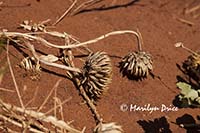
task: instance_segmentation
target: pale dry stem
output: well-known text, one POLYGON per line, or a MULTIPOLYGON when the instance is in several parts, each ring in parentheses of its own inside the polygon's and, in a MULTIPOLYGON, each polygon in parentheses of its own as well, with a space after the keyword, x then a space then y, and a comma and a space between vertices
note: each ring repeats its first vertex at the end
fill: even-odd
MULTIPOLYGON (((36 119, 44 122, 50 123, 59 128, 62 129, 69 131, 71 133, 80 133, 82 132, 69 126, 68 124, 61 120, 58 120, 56 117, 52 116, 47 116, 43 113, 41 112, 37 112, 32 110, 28 110, 15 106, 5 103, 0 99, 0 108, 5 108, 3 109, 9 110, 14 112, 18 112, 36 119)), ((6 118, 6 120, 12 122, 10 123, 14 123, 13 121, 10 121, 10 118, 8 118, 2 115, 0 115, 1 118, 5 120, 6 118)), ((22 126, 18 124, 20 123, 15 123, 15 125, 17 125, 20 127, 22 126)))
MULTIPOLYGON (((0 114, 0 118, 10 123, 11 123, 16 126, 22 128, 24 128, 24 125, 23 124, 16 121, 10 118, 0 114)), ((29 127, 29 129, 31 132, 38 133, 45 133, 43 132, 33 128, 29 127)))
POLYGON ((40 112, 41 110, 47 102, 55 89, 58 87, 61 81, 61 79, 59 79, 49 93, 46 98, 37 111, 40 112))
POLYGON ((55 26, 61 21, 62 21, 65 16, 67 16, 74 6, 76 5, 77 1, 78 0, 74 0, 74 1, 70 7, 58 18, 60 19, 57 19, 55 23, 52 25, 55 26))
POLYGON ((59 68, 64 69, 70 71, 74 71, 80 73, 81 72, 79 68, 74 68, 59 64, 51 62, 49 62, 45 60, 44 61, 41 57, 40 59, 40 56, 38 56, 35 50, 33 45, 32 45, 28 42, 26 43, 29 48, 32 52, 35 58, 39 61, 47 65, 59 68))
MULTIPOLYGON (((22 37, 26 39, 34 40, 38 41, 47 46, 53 47, 56 48, 65 49, 76 48, 81 47, 86 45, 95 43, 110 36, 118 35, 123 34, 132 34, 136 36, 138 40, 140 40, 140 36, 137 32, 129 30, 123 30, 119 31, 116 31, 110 32, 106 34, 91 40, 85 42, 79 43, 75 45, 73 44, 65 46, 67 45, 56 45, 52 43, 51 43, 44 39, 40 37, 31 35, 30 33, 26 33, 10 32, 0 32, 0 36, 13 37, 22 37)), ((62 33, 61 36, 65 37, 62 33)), ((138 44, 139 47, 140 44, 138 44)), ((139 43, 139 41, 137 42, 139 43)))
POLYGON ((175 42, 175 47, 179 48, 179 47, 184 49, 189 52, 195 55, 197 55, 199 54, 190 49, 184 46, 185 45, 181 42, 177 42, 176 44, 175 42))
MULTIPOLYGON (((52 110, 53 112, 55 108, 56 109, 60 107, 61 106, 56 105, 56 107, 54 107, 46 112, 45 111, 45 115, 46 115, 52 112, 52 110)), ((62 105, 71 100, 72 98, 73 97, 69 97, 69 98, 65 100, 60 104, 62 105)))
POLYGON ((11 93, 15 92, 15 91, 8 89, 4 88, 0 88, 0 91, 11 92, 11 93))
POLYGON ((31 100, 30 100, 26 103, 25 107, 29 106, 29 104, 31 104, 35 99, 38 92, 39 87, 36 87, 36 91, 35 91, 33 96, 31 100))
POLYGON ((196 11, 200 9, 200 4, 197 5, 189 9, 186 9, 185 14, 189 14, 196 11))
POLYGON ((88 1, 87 1, 83 3, 74 10, 72 14, 73 15, 81 11, 82 10, 86 9, 88 7, 93 5, 102 1, 103 0, 90 0, 88 1))
POLYGON ((7 60, 9 68, 13 81, 17 94, 18 98, 19 98, 20 104, 23 109, 25 108, 23 102, 19 89, 17 84, 13 70, 11 64, 9 56, 9 40, 7 43, 7 60))

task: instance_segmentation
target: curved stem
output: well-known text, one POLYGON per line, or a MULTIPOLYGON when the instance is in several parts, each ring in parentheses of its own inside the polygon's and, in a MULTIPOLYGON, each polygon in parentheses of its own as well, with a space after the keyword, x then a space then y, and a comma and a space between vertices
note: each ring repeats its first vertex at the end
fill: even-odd
POLYGON ((175 44, 175 47, 180 47, 191 53, 195 55, 197 55, 199 54, 190 49, 184 46, 185 45, 181 42, 179 42, 175 44))
POLYGON ((81 73, 81 70, 78 68, 67 66, 55 63, 51 62, 47 62, 47 61, 41 59, 37 54, 35 50, 33 45, 32 45, 28 42, 26 42, 26 44, 31 51, 34 56, 36 59, 44 64, 55 67, 63 69, 70 71, 81 73))
POLYGON ((139 36, 137 36, 138 42, 138 50, 141 51, 142 51, 142 49, 143 41, 142 36, 138 28, 137 31, 139 36))
POLYGON ((9 36, 19 36, 30 39, 36 40, 46 45, 51 47, 65 49, 82 47, 82 46, 90 44, 95 43, 106 38, 110 36, 124 34, 134 34, 136 36, 138 43, 138 48, 140 52, 142 50, 141 46, 142 44, 142 40, 140 32, 138 33, 134 31, 128 30, 123 30, 121 31, 116 31, 110 32, 106 34, 96 38, 92 40, 87 41, 80 43, 79 43, 75 45, 74 44, 70 45, 63 45, 61 46, 53 44, 42 38, 37 36, 30 35, 30 33, 26 33, 10 32, 0 32, 0 36, 4 36, 2 35, 9 36))

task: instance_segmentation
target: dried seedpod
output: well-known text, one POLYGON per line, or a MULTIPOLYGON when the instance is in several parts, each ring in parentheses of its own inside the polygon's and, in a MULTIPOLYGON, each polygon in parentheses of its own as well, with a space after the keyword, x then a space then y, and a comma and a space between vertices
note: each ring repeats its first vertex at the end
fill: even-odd
POLYGON ((111 123, 106 123, 104 124, 101 122, 95 127, 94 132, 95 133, 123 133, 124 132, 121 127, 122 126, 117 125, 113 122, 111 123))
POLYGON ((141 51, 137 52, 134 52, 130 53, 124 57, 120 63, 122 73, 127 75, 129 78, 133 78, 138 79, 143 78, 148 76, 150 70, 151 71, 153 69, 152 64, 151 55, 141 51))
POLYGON ((200 54, 199 52, 195 52, 192 50, 184 46, 182 42, 179 42, 175 44, 175 47, 180 47, 186 50, 192 54, 190 55, 189 55, 187 59, 183 62, 183 66, 182 66, 186 74, 187 74, 191 77, 196 81, 197 81, 198 84, 200 84, 200 54))
POLYGON ((40 70, 41 72, 40 67, 40 65, 38 61, 33 57, 28 57, 24 58, 20 63, 19 66, 27 71, 30 75, 31 79, 38 79, 39 78, 40 70))
POLYGON ((120 63, 120 70, 124 76, 126 76, 130 79, 141 79, 147 77, 150 71, 154 70, 153 69, 152 62, 153 64, 152 58, 150 54, 143 51, 142 50, 141 46, 142 40, 141 34, 139 33, 135 33, 136 36, 138 40, 138 51, 129 53, 129 54, 124 57, 120 63))
POLYGON ((43 31, 41 32, 46 31, 46 24, 51 20, 48 19, 46 20, 41 22, 37 24, 38 23, 32 23, 32 21, 26 20, 25 19, 21 25, 20 23, 20 27, 26 30, 35 32, 39 31, 43 31))
POLYGON ((91 53, 87 58, 84 64, 82 71, 82 79, 81 83, 86 92, 90 99, 94 100, 94 101, 100 98, 101 94, 107 90, 108 86, 108 85, 111 81, 112 73, 112 68, 111 61, 107 54, 104 52, 98 52, 94 53, 91 53))

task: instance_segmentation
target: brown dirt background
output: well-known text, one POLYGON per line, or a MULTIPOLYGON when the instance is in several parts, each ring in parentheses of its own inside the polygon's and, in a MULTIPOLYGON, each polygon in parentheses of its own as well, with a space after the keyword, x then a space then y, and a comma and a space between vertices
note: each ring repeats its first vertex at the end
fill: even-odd
MULTIPOLYGON (((185 114, 189 114, 194 117, 199 114, 199 109, 194 109, 188 108, 180 109, 176 112, 163 112, 157 111, 152 113, 139 111, 135 112, 123 112, 119 109, 121 104, 134 104, 142 106, 148 104, 159 107, 163 104, 171 106, 175 96, 179 94, 179 90, 176 87, 176 76, 182 74, 175 64, 180 64, 189 54, 185 51, 174 47, 175 43, 181 41, 188 47, 196 51, 199 50, 200 24, 200 17, 195 19, 191 14, 187 15, 182 13, 187 4, 190 4, 194 1, 180 0, 141 0, 129 5, 130 0, 108 0, 89 8, 95 10, 88 10, 73 16, 66 17, 53 29, 62 32, 66 32, 79 38, 80 42, 92 39, 109 32, 117 30, 134 30, 139 29, 143 37, 144 44, 143 49, 152 54, 154 62, 154 74, 160 77, 163 82, 156 78, 149 77, 142 81, 132 81, 122 76, 119 72, 118 63, 120 59, 111 56, 119 56, 122 57, 128 53, 137 49, 136 42, 133 36, 127 35, 120 35, 108 38, 95 44, 90 47, 93 51, 102 50, 108 52, 111 57, 113 66, 113 77, 112 82, 108 91, 97 104, 98 109, 105 122, 116 122, 121 125, 126 133, 130 133, 135 132, 140 133, 144 132, 143 128, 136 122, 140 120, 151 120, 158 119, 163 116, 167 117, 172 132, 185 132, 187 131, 170 122, 175 122, 177 118, 185 114), (192 21, 195 25, 191 26, 176 20, 175 17, 182 18, 192 21), (102 10, 98 10, 101 5, 105 5, 105 7, 114 7, 102 10)), ((21 94, 22 94, 24 103, 28 102, 32 98, 37 86, 39 91, 34 101, 29 106, 34 107, 41 104, 58 79, 63 79, 58 87, 58 97, 62 100, 72 97, 72 99, 63 106, 65 119, 67 121, 73 121, 72 125, 81 130, 85 125, 88 133, 92 131, 95 123, 90 111, 86 105, 81 104, 82 99, 78 92, 70 81, 63 77, 51 73, 43 72, 40 81, 33 81, 29 78, 23 76, 24 71, 17 67, 17 63, 22 59, 22 55, 14 48, 10 46, 10 52, 18 57, 10 56, 12 65, 21 94)), ((56 0, 40 0, 40 2, 33 0, 2 0, 4 3, 0 7, 0 28, 12 31, 21 31, 17 28, 23 20, 33 20, 33 22, 37 22, 50 19, 54 22, 70 5, 70 1, 56 0)), ((0 97, 5 101, 15 105, 19 105, 18 99, 16 93, 11 93, 0 91, 0 97)), ((9 89, 14 89, 14 85, 9 71, 7 71, 0 86, 9 89)), ((39 49, 49 53, 57 54, 58 51, 42 46, 35 46, 39 49)), ((44 112, 53 107, 53 102, 48 102, 43 110, 44 112)), ((53 68, 45 67, 51 70, 64 75, 64 71, 53 68)), ((194 2, 192 6, 200 3, 194 2)), ((148 128, 148 124, 145 126, 148 128)))

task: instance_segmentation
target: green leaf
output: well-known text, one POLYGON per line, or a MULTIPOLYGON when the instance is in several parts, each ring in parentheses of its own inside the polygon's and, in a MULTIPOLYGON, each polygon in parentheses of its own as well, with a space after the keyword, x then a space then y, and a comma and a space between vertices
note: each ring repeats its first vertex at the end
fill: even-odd
POLYGON ((183 95, 185 99, 186 98, 190 98, 192 100, 196 99, 198 96, 198 91, 194 90, 191 86, 191 85, 188 84, 183 82, 178 82, 177 85, 177 87, 181 89, 181 95, 183 95))
POLYGON ((183 82, 179 82, 176 84, 179 89, 181 89, 180 95, 179 96, 179 100, 183 103, 181 103, 182 105, 180 106, 185 107, 195 104, 194 103, 200 104, 199 90, 197 90, 193 89, 191 85, 183 82))
POLYGON ((191 85, 188 84, 183 82, 179 82, 176 84, 179 89, 181 89, 181 94, 183 95, 187 95, 191 90, 191 85))

